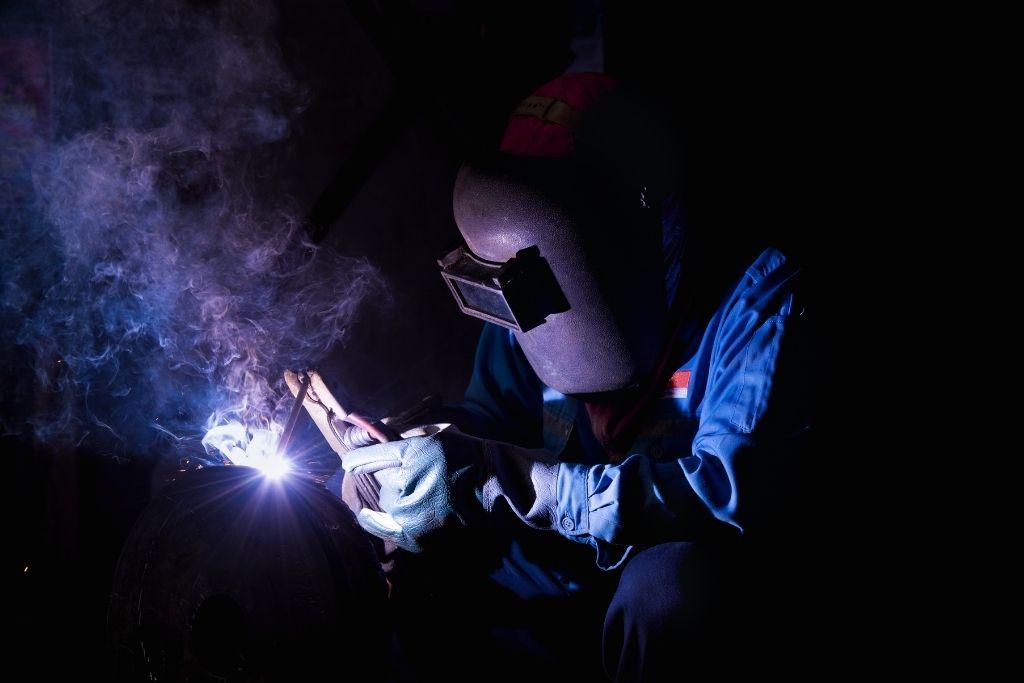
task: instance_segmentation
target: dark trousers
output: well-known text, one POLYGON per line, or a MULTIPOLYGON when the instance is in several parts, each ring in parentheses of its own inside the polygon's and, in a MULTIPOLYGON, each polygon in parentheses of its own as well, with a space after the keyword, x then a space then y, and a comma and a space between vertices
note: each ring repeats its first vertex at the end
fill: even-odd
POLYGON ((702 656, 711 640, 709 630, 715 630, 716 622, 727 621, 714 610, 725 609, 724 601, 717 595, 716 579, 713 574, 715 559, 705 548, 691 543, 665 543, 642 551, 629 561, 623 570, 604 618, 602 660, 605 672, 615 681, 666 680, 673 677, 676 681, 687 668, 685 652, 696 658, 702 656))
POLYGON ((593 550, 549 533, 545 540, 531 539, 527 550, 515 542, 509 554, 482 562, 493 549, 482 543, 446 553, 448 560, 440 562, 425 555, 399 559, 391 574, 395 620, 407 680, 595 680, 642 681, 679 680, 682 675, 715 670, 721 657, 740 655, 752 621, 744 615, 751 603, 743 597, 748 591, 736 583, 744 567, 732 565, 742 553, 683 542, 660 544, 638 552, 619 571, 603 572, 594 567, 593 550), (527 567, 523 556, 535 558, 538 544, 561 555, 545 566, 527 567))
POLYGON ((789 670, 799 641, 791 638, 786 626, 799 618, 792 596, 792 556, 780 546, 759 553, 739 541, 712 543, 669 542, 642 549, 614 572, 597 569, 594 548, 573 542, 553 532, 528 529, 515 517, 496 514, 494 527, 474 532, 463 530, 435 543, 427 552, 415 555, 392 550, 385 563, 392 586, 391 607, 399 645, 402 680, 478 680, 557 681, 586 680, 644 681, 679 680, 700 673, 726 673, 745 663, 769 670, 789 670))

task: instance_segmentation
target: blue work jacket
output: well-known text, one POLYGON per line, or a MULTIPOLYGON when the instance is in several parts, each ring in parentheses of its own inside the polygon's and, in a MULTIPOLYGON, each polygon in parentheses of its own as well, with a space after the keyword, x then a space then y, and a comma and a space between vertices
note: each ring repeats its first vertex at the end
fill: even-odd
POLYGON ((540 383, 510 331, 488 324, 479 342, 473 375, 461 408, 468 413, 472 431, 477 435, 530 447, 540 446, 559 456, 556 530, 564 536, 596 548, 598 566, 607 570, 622 564, 634 548, 672 540, 693 540, 724 531, 740 534, 758 526, 784 503, 777 498, 792 495, 790 445, 809 429, 803 306, 798 291, 800 272, 779 250, 767 249, 754 261, 713 313, 686 360, 677 369, 623 462, 611 463, 593 436, 583 404, 540 383))

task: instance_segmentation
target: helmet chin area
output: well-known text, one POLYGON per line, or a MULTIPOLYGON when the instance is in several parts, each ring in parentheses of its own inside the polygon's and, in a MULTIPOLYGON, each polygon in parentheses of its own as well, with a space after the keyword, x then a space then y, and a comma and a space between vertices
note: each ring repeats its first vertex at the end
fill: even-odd
POLYGON ((639 381, 617 389, 610 389, 606 391, 587 393, 569 393, 565 395, 584 403, 595 405, 607 405, 611 406, 618 405, 628 401, 631 397, 642 391, 643 387, 639 381))
POLYGON ((516 333, 516 338, 531 366, 544 384, 565 395, 600 395, 621 391, 637 384, 641 368, 634 357, 629 354, 624 339, 608 336, 603 344, 594 344, 590 349, 585 341, 574 338, 576 327, 570 324, 551 325, 544 335, 516 333), (605 354, 601 349, 618 348, 618 353, 605 354))

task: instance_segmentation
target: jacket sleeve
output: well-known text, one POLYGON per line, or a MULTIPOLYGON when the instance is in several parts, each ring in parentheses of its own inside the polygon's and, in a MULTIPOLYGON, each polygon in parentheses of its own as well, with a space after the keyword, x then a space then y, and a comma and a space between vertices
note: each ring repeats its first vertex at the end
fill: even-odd
POLYGON ((599 567, 614 568, 627 557, 632 547, 674 540, 692 540, 725 532, 750 534, 778 522, 796 478, 794 448, 809 426, 804 317, 793 292, 795 273, 783 270, 736 292, 727 305, 714 335, 707 387, 699 414, 699 425, 690 451, 655 460, 636 453, 617 465, 560 464, 557 484, 558 530, 564 535, 597 548, 599 567))

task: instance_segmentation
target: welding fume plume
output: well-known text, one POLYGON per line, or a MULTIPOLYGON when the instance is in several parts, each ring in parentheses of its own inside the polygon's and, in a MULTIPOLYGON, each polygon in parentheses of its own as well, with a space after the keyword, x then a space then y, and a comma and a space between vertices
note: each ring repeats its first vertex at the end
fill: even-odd
POLYGON ((296 400, 281 440, 282 453, 292 438, 300 406, 305 408, 333 450, 340 456, 351 450, 376 443, 384 443, 400 437, 384 424, 343 408, 329 390, 320 374, 314 370, 298 371, 285 370, 284 375, 285 382, 296 400))

